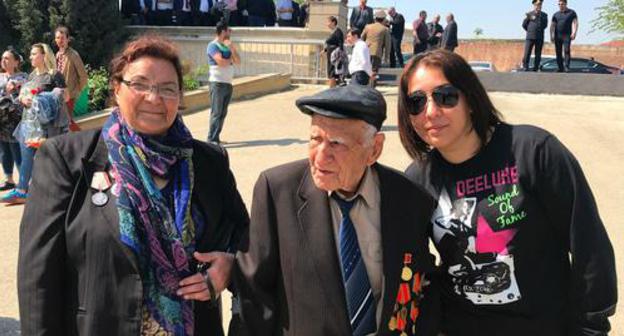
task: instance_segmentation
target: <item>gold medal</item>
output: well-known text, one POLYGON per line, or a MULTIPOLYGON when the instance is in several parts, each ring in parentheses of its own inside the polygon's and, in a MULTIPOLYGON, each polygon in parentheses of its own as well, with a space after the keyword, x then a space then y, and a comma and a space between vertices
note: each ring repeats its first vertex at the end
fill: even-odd
POLYGON ((401 279, 404 281, 410 281, 412 277, 412 271, 409 267, 405 266, 402 270, 401 279))

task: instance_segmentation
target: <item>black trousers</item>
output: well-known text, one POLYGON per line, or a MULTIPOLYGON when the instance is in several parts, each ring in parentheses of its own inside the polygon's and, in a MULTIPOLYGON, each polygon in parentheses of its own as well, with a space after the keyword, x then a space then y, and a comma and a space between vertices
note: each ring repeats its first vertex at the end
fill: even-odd
POLYGON ((525 45, 523 59, 523 68, 525 71, 529 71, 530 59, 532 53, 534 47, 535 50, 535 56, 532 71, 538 71, 541 61, 541 57, 544 40, 535 40, 531 39, 529 40, 525 40, 525 45))
POLYGON ((414 49, 413 53, 414 55, 427 51, 428 45, 428 43, 427 42, 424 42, 420 43, 414 44, 414 49))
POLYGON ((365 85, 363 86, 369 85, 370 77, 365 71, 357 71, 352 74, 352 76, 350 84, 353 85, 365 85))
POLYGON ((565 72, 569 71, 571 55, 571 40, 570 36, 560 36, 555 38, 555 44, 556 58, 559 70, 559 72, 565 72))
POLYGON ((194 22, 193 15, 191 12, 186 12, 181 10, 176 12, 174 25, 181 26, 192 26, 194 22))
POLYGON ((402 42, 402 38, 398 38, 392 35, 391 40, 390 63, 391 68, 395 68, 397 64, 398 64, 400 68, 404 68, 404 65, 401 47, 402 42))

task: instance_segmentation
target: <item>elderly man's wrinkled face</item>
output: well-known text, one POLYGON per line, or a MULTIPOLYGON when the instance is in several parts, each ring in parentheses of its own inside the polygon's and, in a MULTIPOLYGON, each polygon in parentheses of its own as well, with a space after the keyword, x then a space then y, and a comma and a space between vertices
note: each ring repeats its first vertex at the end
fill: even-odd
POLYGON ((315 114, 312 118, 309 147, 309 162, 314 183, 320 189, 327 191, 339 191, 348 196, 352 195, 357 189, 367 167, 376 162, 383 148, 384 137, 383 133, 378 133, 364 121, 351 119, 335 119, 315 114))
POLYGON ((164 135, 174 122, 177 114, 180 97, 178 80, 176 71, 172 63, 163 59, 148 56, 144 56, 128 64, 123 74, 124 82, 116 84, 114 89, 121 116, 131 128, 140 133, 150 135, 164 135))

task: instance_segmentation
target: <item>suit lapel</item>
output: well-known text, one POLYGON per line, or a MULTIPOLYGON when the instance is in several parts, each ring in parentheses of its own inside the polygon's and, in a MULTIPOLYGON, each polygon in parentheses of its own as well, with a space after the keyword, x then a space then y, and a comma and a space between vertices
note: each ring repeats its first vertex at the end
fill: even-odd
POLYGON ((298 191, 300 198, 297 202, 297 216, 310 250, 311 255, 318 275, 322 282, 327 296, 327 301, 334 305, 335 310, 338 314, 335 321, 344 324, 345 330, 350 330, 350 324, 347 313, 345 293, 337 251, 327 193, 317 188, 314 184, 308 170, 306 170, 298 191))
POLYGON ((403 257, 401 248, 405 247, 404 241, 409 238, 409 232, 402 232, 398 223, 405 222, 405 218, 400 218, 400 212, 398 208, 401 203, 396 197, 396 190, 395 181, 385 168, 376 163, 373 167, 378 172, 380 187, 381 204, 380 206, 383 261, 384 291, 383 306, 380 325, 378 327, 378 333, 380 336, 383 332, 388 329, 388 322, 392 313, 395 301, 399 283, 399 278, 403 257))
POLYGON ((94 150, 89 152, 86 157, 82 159, 83 167, 83 174, 87 188, 86 197, 86 206, 95 207, 94 212, 99 214, 105 219, 104 221, 110 232, 115 238, 133 266, 138 271, 138 262, 135 254, 124 244, 120 240, 118 211, 116 204, 117 199, 112 193, 112 187, 105 192, 109 199, 107 203, 103 206, 96 206, 91 200, 92 196, 96 191, 91 188, 91 184, 93 177, 96 172, 108 172, 111 168, 108 159, 108 149, 100 134, 97 138, 94 150))

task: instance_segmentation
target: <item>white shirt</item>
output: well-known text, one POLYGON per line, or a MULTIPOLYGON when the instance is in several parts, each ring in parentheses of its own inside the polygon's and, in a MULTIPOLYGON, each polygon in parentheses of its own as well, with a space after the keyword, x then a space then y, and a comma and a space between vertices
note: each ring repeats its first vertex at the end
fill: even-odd
MULTIPOLYGON (((279 0, 277 3, 277 9, 293 9, 293 5, 292 0, 279 0)), ((279 15, 279 19, 286 20, 292 20, 292 13, 290 12, 286 12, 282 13, 278 13, 279 15)))
POLYGON ((157 2, 157 9, 160 10, 172 10, 173 8, 173 0, 153 0, 153 2, 157 2))
POLYGON ((370 77, 372 74, 372 66, 370 58, 370 52, 368 47, 366 43, 360 39, 354 45, 349 65, 349 69, 350 75, 358 71, 365 71, 370 77))
POLYGON ((201 13, 202 12, 205 13, 209 12, 210 8, 210 4, 208 0, 201 0, 199 9, 201 13))

